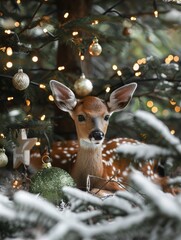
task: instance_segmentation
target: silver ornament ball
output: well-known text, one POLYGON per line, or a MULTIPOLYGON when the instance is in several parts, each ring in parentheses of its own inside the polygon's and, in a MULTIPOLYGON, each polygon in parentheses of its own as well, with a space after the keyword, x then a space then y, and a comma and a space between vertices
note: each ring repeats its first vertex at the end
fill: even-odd
POLYGON ((13 77, 12 81, 13 85, 16 89, 22 91, 20 90, 25 90, 29 85, 30 81, 29 77, 25 72, 24 74, 23 69, 19 69, 18 72, 19 73, 16 73, 13 77))
POLYGON ((96 38, 94 38, 92 43, 89 47, 89 53, 93 56, 99 56, 100 55, 102 51, 102 47, 101 46, 98 42, 98 39, 96 38))
POLYGON ((0 167, 5 167, 6 166, 8 162, 8 158, 6 154, 5 153, 5 149, 3 148, 1 149, 0 150, 0 167))
POLYGON ((88 79, 86 78, 84 74, 82 74, 79 79, 75 81, 74 88, 75 91, 77 95, 82 96, 82 97, 87 96, 90 92, 91 94, 91 92, 93 88, 92 82, 88 79))

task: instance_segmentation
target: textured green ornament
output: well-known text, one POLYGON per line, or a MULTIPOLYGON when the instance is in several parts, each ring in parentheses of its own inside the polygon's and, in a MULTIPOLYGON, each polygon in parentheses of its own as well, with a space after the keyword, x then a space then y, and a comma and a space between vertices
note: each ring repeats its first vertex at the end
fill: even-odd
POLYGON ((63 186, 68 186, 75 187, 75 183, 73 179, 67 172, 62 169, 56 167, 53 167, 49 168, 44 168, 39 171, 31 178, 30 191, 31 193, 38 194, 49 201, 55 204, 59 204, 62 200, 66 200, 66 198, 62 190, 63 186))

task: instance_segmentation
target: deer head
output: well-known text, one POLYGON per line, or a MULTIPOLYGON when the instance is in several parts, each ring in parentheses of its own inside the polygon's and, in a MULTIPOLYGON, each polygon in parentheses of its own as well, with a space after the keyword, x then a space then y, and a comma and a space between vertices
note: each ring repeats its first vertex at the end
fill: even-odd
POLYGON ((103 142, 107 129, 110 117, 113 112, 119 111, 123 109, 127 106, 130 101, 137 86, 137 83, 131 83, 119 88, 112 92, 107 102, 102 100, 99 98, 92 96, 88 96, 81 99, 77 99, 74 94, 69 88, 55 80, 50 80, 50 87, 52 91, 53 97, 54 95, 54 100, 58 108, 69 113, 75 123, 78 138, 80 145, 85 143, 100 144, 103 142))

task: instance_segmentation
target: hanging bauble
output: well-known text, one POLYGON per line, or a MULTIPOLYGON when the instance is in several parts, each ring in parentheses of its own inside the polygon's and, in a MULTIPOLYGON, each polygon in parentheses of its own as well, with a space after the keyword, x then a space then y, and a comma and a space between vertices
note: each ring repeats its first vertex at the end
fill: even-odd
POLYGON ((18 72, 19 73, 16 73, 13 77, 12 82, 14 87, 18 90, 24 90, 29 86, 30 80, 27 74, 23 72, 23 69, 19 69, 18 72))
POLYGON ((100 55, 102 51, 102 47, 101 46, 98 42, 98 39, 95 37, 93 40, 92 44, 89 46, 89 53, 93 56, 99 56, 100 55))
POLYGON ((88 79, 85 76, 83 72, 79 79, 76 80, 74 84, 74 87, 76 94, 83 97, 89 94, 89 92, 90 94, 93 88, 92 82, 88 79))
POLYGON ((51 167, 51 163, 47 163, 43 165, 44 168, 40 170, 31 178, 30 189, 29 189, 31 193, 38 194, 42 197, 53 203, 58 205, 62 200, 66 200, 66 198, 62 190, 63 187, 66 186, 75 187, 75 183, 73 179, 65 170, 55 167, 51 167))
POLYGON ((6 166, 8 162, 8 158, 6 154, 5 153, 5 149, 4 148, 0 148, 0 167, 5 167, 6 166))

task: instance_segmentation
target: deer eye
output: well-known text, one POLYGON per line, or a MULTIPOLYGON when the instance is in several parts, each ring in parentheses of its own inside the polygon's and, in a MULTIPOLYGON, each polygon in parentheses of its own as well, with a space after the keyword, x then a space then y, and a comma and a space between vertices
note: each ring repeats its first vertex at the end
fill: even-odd
POLYGON ((107 121, 108 121, 110 116, 109 115, 105 115, 104 120, 107 121))
POLYGON ((78 115, 78 121, 81 122, 85 121, 86 120, 84 116, 85 115, 78 115))

